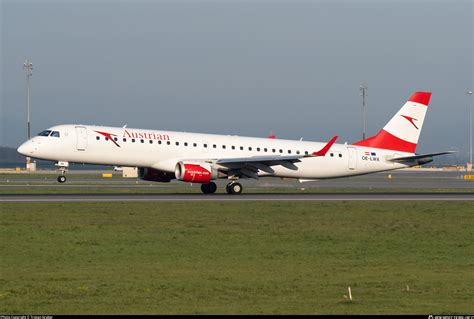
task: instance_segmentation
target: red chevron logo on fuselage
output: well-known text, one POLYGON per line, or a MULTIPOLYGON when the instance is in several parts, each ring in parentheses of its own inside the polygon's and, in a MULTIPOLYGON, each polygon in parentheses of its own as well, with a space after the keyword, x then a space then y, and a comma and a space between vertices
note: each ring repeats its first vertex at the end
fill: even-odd
POLYGON ((116 134, 106 133, 108 132, 94 131, 102 135, 107 139, 111 141, 118 147, 120 147, 120 145, 116 142, 112 136, 117 136, 116 134))
POLYGON ((404 115, 400 115, 409 121, 416 129, 419 129, 414 122, 415 121, 417 121, 417 119, 415 119, 415 118, 404 115))

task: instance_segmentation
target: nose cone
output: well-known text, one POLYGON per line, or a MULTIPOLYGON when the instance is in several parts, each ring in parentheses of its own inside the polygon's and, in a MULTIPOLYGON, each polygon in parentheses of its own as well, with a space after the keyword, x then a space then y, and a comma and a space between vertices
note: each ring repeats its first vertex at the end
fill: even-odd
POLYGON ((34 149, 32 144, 29 140, 18 147, 17 152, 25 156, 28 156, 32 154, 34 149))

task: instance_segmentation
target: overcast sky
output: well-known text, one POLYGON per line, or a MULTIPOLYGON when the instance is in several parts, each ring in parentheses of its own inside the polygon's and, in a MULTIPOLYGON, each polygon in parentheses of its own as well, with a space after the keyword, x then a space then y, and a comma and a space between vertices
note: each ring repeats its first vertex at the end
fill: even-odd
POLYGON ((465 92, 473 87, 473 1, 228 1, 44 1, 0 0, 1 22, 0 144, 15 147, 26 139, 26 87, 22 63, 29 57, 35 66, 31 80, 32 132, 36 133, 55 124, 77 123, 173 130, 257 136, 267 136, 272 129, 278 137, 322 141, 339 134, 340 142, 360 140, 362 128, 360 85, 366 81, 368 88, 367 107, 368 135, 376 134, 415 90, 433 91, 432 100, 426 117, 417 152, 459 150, 458 159, 467 158, 469 147, 469 106, 472 101, 465 92))

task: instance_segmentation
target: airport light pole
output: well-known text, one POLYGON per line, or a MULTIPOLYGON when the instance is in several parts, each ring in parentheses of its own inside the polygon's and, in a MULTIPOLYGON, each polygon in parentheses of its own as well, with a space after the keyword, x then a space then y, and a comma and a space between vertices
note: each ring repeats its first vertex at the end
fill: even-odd
POLYGON ((469 104, 470 110, 470 155, 469 162, 467 166, 467 170, 470 171, 472 171, 473 160, 472 151, 473 147, 472 142, 473 137, 472 126, 472 93, 474 92, 470 91, 465 92, 467 93, 470 98, 470 106, 469 104))
MULTIPOLYGON (((32 76, 33 64, 27 60, 26 60, 23 66, 26 75, 27 93, 27 139, 29 140, 31 137, 31 131, 30 112, 30 83, 29 78, 32 76)), ((30 162, 31 158, 30 157, 26 157, 26 168, 29 172, 30 168, 30 162)))
POLYGON ((368 89, 366 84, 364 83, 360 86, 359 91, 360 89, 360 96, 362 96, 362 104, 363 122, 363 130, 362 139, 365 140, 366 132, 366 114, 365 99, 367 95, 367 91, 368 89))

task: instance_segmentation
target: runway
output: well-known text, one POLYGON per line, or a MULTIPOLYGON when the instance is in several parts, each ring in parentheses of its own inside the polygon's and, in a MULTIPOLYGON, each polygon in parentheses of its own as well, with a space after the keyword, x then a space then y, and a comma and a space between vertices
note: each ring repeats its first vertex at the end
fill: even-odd
POLYGON ((331 193, 299 194, 277 193, 265 194, 252 193, 238 195, 216 194, 209 195, 201 194, 125 194, 65 194, 61 195, 49 194, 26 194, 0 195, 0 203, 39 203, 43 202, 48 203, 85 202, 191 202, 214 201, 243 202, 242 201, 320 201, 474 201, 474 193, 331 193))
MULTIPOLYGON (((391 191, 395 189, 440 190, 462 190, 467 189, 471 190, 474 186, 474 181, 464 179, 465 172, 453 171, 407 171, 401 170, 358 176, 301 183, 297 180, 263 177, 258 180, 244 180, 243 185, 246 193, 249 188, 261 188, 263 193, 265 189, 328 189, 333 192, 339 189, 349 189, 361 192, 374 189, 391 191)), ((68 183, 60 184, 56 182, 57 172, 53 171, 41 172, 34 174, 0 174, 0 190, 12 188, 48 188, 61 190, 67 188, 84 188, 95 187, 100 188, 104 187, 116 189, 123 189, 154 188, 167 189, 187 187, 187 183, 173 181, 169 183, 157 183, 144 181, 134 178, 122 178, 118 172, 104 171, 114 174, 114 178, 101 178, 102 171, 85 171, 73 170, 68 173, 68 183)), ((225 189, 226 180, 217 180, 219 189, 225 189)))

